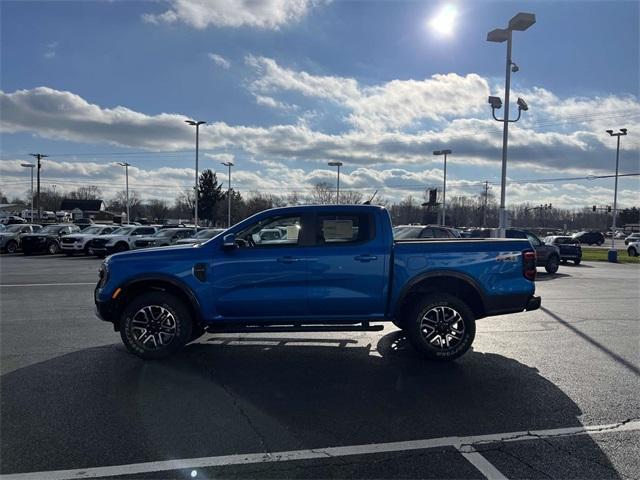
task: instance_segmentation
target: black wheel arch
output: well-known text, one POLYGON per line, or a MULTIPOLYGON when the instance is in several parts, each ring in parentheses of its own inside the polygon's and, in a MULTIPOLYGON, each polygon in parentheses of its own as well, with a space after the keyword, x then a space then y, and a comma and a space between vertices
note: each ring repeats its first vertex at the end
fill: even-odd
POLYGON ((486 296, 483 290, 475 280, 466 274, 460 272, 445 270, 434 270, 417 276, 404 286, 398 298, 393 316, 395 318, 400 318, 411 303, 411 299, 415 297, 433 293, 447 293, 457 296, 469 306, 473 313, 476 319, 478 319, 486 316, 486 296))
POLYGON ((143 292, 154 291, 163 291, 172 294, 183 302, 189 311, 190 315, 196 326, 204 327, 204 323, 200 308, 200 304, 196 296, 189 286, 178 280, 173 277, 159 274, 147 275, 130 280, 120 286, 122 293, 118 298, 118 302, 114 319, 114 330, 119 331, 118 320, 128 302, 143 292))

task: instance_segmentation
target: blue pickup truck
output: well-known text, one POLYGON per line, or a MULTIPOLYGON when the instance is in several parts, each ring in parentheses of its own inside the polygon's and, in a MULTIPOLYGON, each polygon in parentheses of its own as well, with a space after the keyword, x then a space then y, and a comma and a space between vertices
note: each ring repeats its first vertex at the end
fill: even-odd
POLYGON ((462 356, 470 347, 475 337, 475 321, 483 317, 538 309, 541 299, 535 295, 536 256, 529 241, 518 239, 426 239, 394 241, 390 216, 383 207, 365 205, 329 205, 276 208, 259 213, 241 222, 206 242, 195 246, 175 246, 120 253, 108 257, 101 266, 94 296, 99 318, 114 324, 128 350, 145 359, 161 358, 171 354, 207 332, 271 332, 374 331, 384 329, 378 322, 392 322, 404 331, 414 347, 430 359, 449 360, 462 356), (280 235, 262 235, 264 231, 277 231, 280 235))

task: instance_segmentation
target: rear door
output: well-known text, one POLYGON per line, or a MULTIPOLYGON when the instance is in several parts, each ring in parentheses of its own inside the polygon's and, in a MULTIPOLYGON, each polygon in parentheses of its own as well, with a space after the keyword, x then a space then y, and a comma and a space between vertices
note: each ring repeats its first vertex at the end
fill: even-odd
POLYGON ((339 317, 383 317, 386 304, 386 299, 383 291, 385 283, 386 267, 388 263, 389 250, 381 240, 382 234, 375 221, 375 216, 368 212, 360 213, 322 212, 315 215, 314 228, 314 246, 309 249, 309 305, 310 315, 324 318, 339 317))

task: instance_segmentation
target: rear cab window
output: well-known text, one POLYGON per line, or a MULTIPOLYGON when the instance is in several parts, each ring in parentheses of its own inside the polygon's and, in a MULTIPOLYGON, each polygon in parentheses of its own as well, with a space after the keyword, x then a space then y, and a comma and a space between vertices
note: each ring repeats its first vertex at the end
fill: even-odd
POLYGON ((375 237, 375 224, 372 215, 367 213, 353 214, 329 213, 316 215, 315 230, 315 244, 319 246, 325 245, 338 246, 352 245, 365 243, 371 240, 375 237))

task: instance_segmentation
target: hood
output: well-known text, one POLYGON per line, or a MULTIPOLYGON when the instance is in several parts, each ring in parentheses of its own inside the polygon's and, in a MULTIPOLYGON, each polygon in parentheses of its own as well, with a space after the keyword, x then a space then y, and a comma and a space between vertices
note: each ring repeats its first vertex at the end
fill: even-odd
POLYGON ((112 234, 106 234, 104 235, 99 235, 95 236, 98 238, 102 238, 107 240, 116 239, 127 239, 128 237, 128 235, 112 234))
POLYGON ((0 238, 12 238, 17 236, 19 234, 16 232, 0 232, 0 238))
POLYGON ((24 235, 23 238, 32 237, 34 238, 39 237, 57 237, 60 235, 56 233, 30 233, 24 235))
POLYGON ((148 248, 135 250, 131 250, 114 254, 109 257, 112 261, 136 261, 147 260, 156 262, 178 260, 184 258, 193 259, 193 254, 194 248, 190 245, 173 245, 155 248, 148 248))
POLYGON ((135 240, 154 241, 159 240, 159 238, 158 237, 150 236, 139 236, 141 237, 136 237, 135 240))

